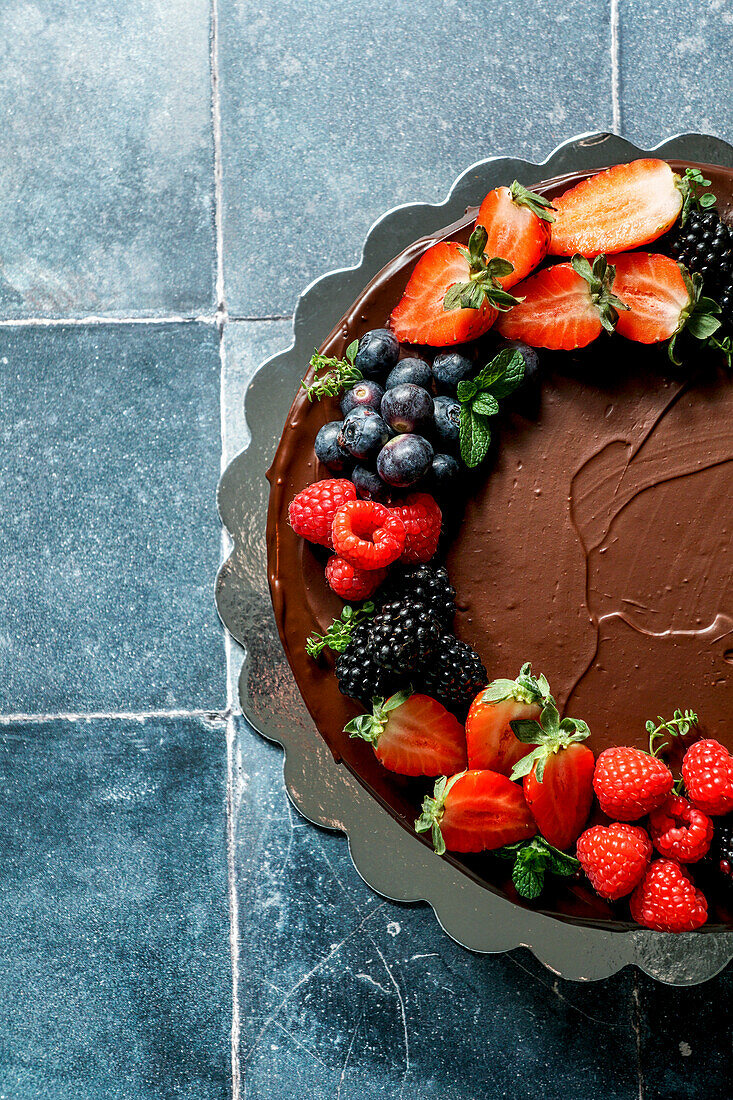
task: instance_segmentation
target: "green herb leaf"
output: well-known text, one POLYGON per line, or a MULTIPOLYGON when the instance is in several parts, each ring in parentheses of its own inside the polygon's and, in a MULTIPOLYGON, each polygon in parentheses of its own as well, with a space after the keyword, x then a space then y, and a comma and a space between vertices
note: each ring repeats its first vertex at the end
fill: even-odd
POLYGON ((477 466, 485 457, 488 452, 491 436, 486 418, 496 415, 499 410, 498 400, 507 396, 523 381, 525 369, 524 359, 519 351, 514 349, 504 349, 480 370, 473 380, 464 380, 458 384, 457 395, 461 405, 459 435, 460 453, 465 464, 470 468, 477 466))
POLYGON ((657 719, 657 725, 653 720, 646 721, 645 728, 649 736, 649 752, 656 757, 669 747, 669 743, 665 741, 660 745, 655 744, 657 740, 666 736, 675 737, 684 737, 697 725, 698 717, 696 713, 691 710, 676 709, 671 719, 666 721, 659 715, 657 719))
POLYGON ((461 457, 468 468, 474 468, 482 462, 488 453, 491 440, 491 433, 487 419, 483 416, 474 412, 470 403, 461 404, 459 430, 459 441, 461 457))
POLYGON ((528 207, 537 217, 550 223, 554 222, 556 218, 549 212, 555 210, 550 201, 546 197, 533 192, 525 188, 515 180, 509 188, 511 197, 516 204, 528 207))
POLYGON ((682 178, 676 177, 675 182, 683 197, 683 203, 680 220, 681 226, 685 224, 691 211, 696 208, 707 209, 713 206, 716 201, 716 196, 709 192, 702 194, 703 189, 710 187, 711 181, 704 177, 700 169, 696 168, 688 168, 682 178))
POLYGON ((494 853, 500 857, 514 860, 512 879, 519 895, 531 899, 537 898, 543 889, 546 872, 566 877, 575 874, 580 865, 577 859, 553 847, 542 836, 536 836, 530 840, 507 846, 494 853))
POLYGON ((358 348, 358 340, 354 340, 347 348, 344 359, 324 356, 316 350, 311 358, 309 365, 313 372, 313 379, 309 385, 304 378, 301 383, 309 401, 318 400, 324 397, 337 395, 345 388, 363 379, 361 371, 353 365, 358 348))
POLYGON ((349 604, 344 607, 339 618, 334 619, 324 634, 314 633, 310 635, 305 644, 306 653, 316 660, 326 647, 334 653, 343 653, 350 643, 354 628, 374 613, 375 605, 371 602, 367 602, 358 608, 352 608, 349 604))
POLYGON ((478 394, 473 402, 472 409, 473 413, 489 417, 498 414, 499 410, 499 404, 495 397, 489 392, 484 392, 478 394))
POLYGON ((688 305, 682 310, 677 328, 668 345, 668 354, 671 361, 680 366, 680 362, 676 357, 676 343, 681 332, 687 331, 694 337, 713 346, 718 342, 711 339, 721 326, 721 322, 717 315, 721 313, 721 307, 712 299, 703 295, 703 280, 699 273, 691 275, 683 264, 678 264, 689 295, 688 305))

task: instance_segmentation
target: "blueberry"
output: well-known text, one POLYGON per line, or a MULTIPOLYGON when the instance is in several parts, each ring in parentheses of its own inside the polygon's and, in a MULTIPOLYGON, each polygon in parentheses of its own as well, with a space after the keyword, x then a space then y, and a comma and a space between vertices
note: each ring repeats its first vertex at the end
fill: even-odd
POLYGON ((436 435, 442 446, 450 450, 454 449, 458 444, 459 438, 460 416, 460 404, 457 399, 447 395, 440 395, 434 399, 434 419, 436 435))
POLYGON ((368 378, 384 377, 398 362, 400 348, 399 343, 393 333, 387 329, 376 329, 367 332, 361 337, 354 363, 364 376, 368 378))
POLYGON ((376 473, 360 465, 356 465, 351 472, 351 479, 360 498, 384 503, 388 501, 390 496, 388 487, 376 473))
POLYGON ((426 389, 411 383, 402 383, 386 391, 381 403, 381 415, 396 432, 421 432, 429 427, 433 419, 433 399, 426 389))
POLYGON ((373 409, 366 407, 358 407, 348 414, 344 420, 338 438, 338 445, 354 458, 363 462, 375 457, 393 433, 383 419, 373 409))
POLYGON ((476 367, 469 359, 453 351, 438 354, 434 359, 432 370, 439 393, 455 394, 459 382, 472 377, 476 372, 476 367))
POLYGON ((382 387, 372 380, 366 379, 357 383, 343 394, 340 404, 341 412, 345 416, 355 408, 360 407, 368 407, 378 412, 380 408, 381 401, 384 391, 382 387))
POLYGON ((419 481, 428 472, 434 453, 431 445, 423 436, 412 434, 402 434, 393 438, 382 447, 377 459, 377 470, 379 475, 387 484, 399 488, 407 488, 419 481))
POLYGON ((539 381, 540 371, 540 364, 538 351, 534 348, 519 341, 511 340, 504 340, 496 347, 496 353, 506 349, 519 351, 524 359, 525 367, 525 374, 520 388, 524 390, 532 387, 539 381))
POLYGON ((351 456, 339 446, 338 438, 343 425, 343 421, 333 421, 322 426, 317 434, 314 445, 315 453, 320 462, 333 472, 340 472, 352 466, 351 456))
POLYGON ((432 388, 432 373, 429 363, 417 357, 410 357, 399 361, 389 374, 386 381, 386 388, 390 389, 402 383, 412 383, 428 390, 432 388))
POLYGON ((440 494, 454 489, 457 485, 461 475, 462 469, 461 465, 453 456, 445 454, 435 454, 431 464, 430 479, 435 492, 440 494))

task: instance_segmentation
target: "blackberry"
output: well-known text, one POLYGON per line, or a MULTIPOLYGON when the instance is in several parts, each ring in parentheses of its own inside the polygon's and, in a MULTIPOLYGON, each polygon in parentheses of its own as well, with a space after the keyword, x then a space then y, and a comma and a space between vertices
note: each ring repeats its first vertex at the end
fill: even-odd
POLYGON ((371 620, 359 625, 353 632, 349 646, 337 659, 335 665, 335 673, 341 693, 370 706, 374 697, 386 697, 392 694, 397 687, 393 674, 376 662, 371 651, 370 635, 371 620))
POLYGON ((478 654, 466 643, 447 633, 442 635, 423 673, 423 685, 426 693, 438 699, 453 710, 465 711, 481 689, 488 684, 488 674, 478 654))
POLYGON ((709 856, 719 882, 725 886, 728 892, 733 893, 733 814, 722 817, 716 817, 714 823, 714 833, 709 856))
POLYGON ((667 246, 672 258, 685 265, 691 273, 697 273, 702 276, 705 292, 717 301, 726 294, 730 306, 733 280, 733 228, 722 221, 716 209, 698 210, 692 209, 684 225, 679 225, 667 236, 667 246))
POLYGON ((381 666, 396 674, 407 676, 419 670, 438 642, 442 628, 440 621, 425 604, 409 599, 396 599, 384 603, 371 619, 369 641, 371 658, 381 666))
POLYGON ((455 603, 455 590, 449 582, 447 570, 442 566, 438 567, 422 564, 393 571, 384 589, 385 599, 392 600, 396 599, 418 602, 426 607, 439 621, 443 628, 450 627, 456 610, 455 603))

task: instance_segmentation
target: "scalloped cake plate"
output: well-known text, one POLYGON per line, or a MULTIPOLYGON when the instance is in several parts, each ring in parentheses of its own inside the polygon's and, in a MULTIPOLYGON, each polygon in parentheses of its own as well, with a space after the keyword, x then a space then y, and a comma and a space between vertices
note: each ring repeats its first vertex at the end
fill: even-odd
POLYGON ((225 626, 246 650, 238 687, 243 713, 258 733, 284 747, 284 776, 289 797, 302 815, 317 825, 345 832, 357 873, 378 893, 397 902, 429 902, 444 930, 461 945, 478 952, 502 952, 525 945, 551 970, 566 979, 597 981, 633 964, 657 980, 674 985, 693 985, 715 976, 733 957, 733 931, 675 936, 643 931, 612 931, 578 925, 518 907, 437 856, 404 829, 345 769, 336 763, 302 703, 278 636, 268 590, 265 532, 269 486, 265 477, 281 435, 284 421, 311 354, 373 276, 396 254, 419 238, 456 219, 491 189, 518 177, 528 186, 572 171, 594 169, 648 155, 733 166, 733 147, 719 139, 693 134, 677 136, 648 151, 610 134, 590 134, 570 139, 539 164, 512 158, 489 158, 466 169, 441 204, 416 203, 397 207, 378 219, 368 234, 359 266, 329 273, 311 283, 297 302, 292 346, 261 364, 248 389, 244 406, 251 437, 248 447, 229 464, 218 485, 218 506, 234 546, 216 578, 216 603, 225 626))

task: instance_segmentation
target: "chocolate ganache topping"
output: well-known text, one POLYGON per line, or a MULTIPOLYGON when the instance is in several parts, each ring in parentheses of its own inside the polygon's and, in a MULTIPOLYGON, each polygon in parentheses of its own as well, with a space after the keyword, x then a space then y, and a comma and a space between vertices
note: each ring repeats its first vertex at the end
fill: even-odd
MULTIPOLYGON (((498 445, 468 490, 465 512, 447 554, 447 567, 457 595, 456 633, 478 651, 491 677, 514 677, 525 659, 548 677, 560 708, 589 722, 593 752, 615 744, 646 746, 645 720, 687 706, 699 712, 701 733, 733 746, 733 380, 706 356, 673 370, 663 350, 606 336, 578 354, 543 354, 542 388, 536 408, 507 412, 500 427, 498 445)), ((295 397, 269 476, 271 487, 267 530, 269 579, 279 633, 304 701, 330 748, 392 813, 411 828, 418 798, 416 782, 384 772, 366 743, 349 739, 342 728, 361 708, 340 694, 331 666, 315 664, 303 650, 309 632, 325 629, 343 604, 326 586, 320 553, 297 538, 288 525, 287 507, 294 494, 313 481, 330 475, 316 461, 312 444, 320 425, 337 416, 337 399, 309 403, 302 392, 295 397)), ((470 208, 462 220, 410 246, 376 276, 322 344, 324 354, 341 356, 348 344, 368 329, 384 326, 421 253, 438 239, 466 240, 477 212, 470 208)), ((545 891, 543 909, 556 915, 624 927, 606 904, 578 884, 545 891)), ((485 857, 456 860, 469 874, 517 899, 502 867, 485 857)), ((722 216, 731 221, 733 169, 705 165, 722 216)), ((552 198, 582 178, 580 173, 534 187, 552 198)), ((687 164, 672 161, 673 169, 683 172, 687 164)))

